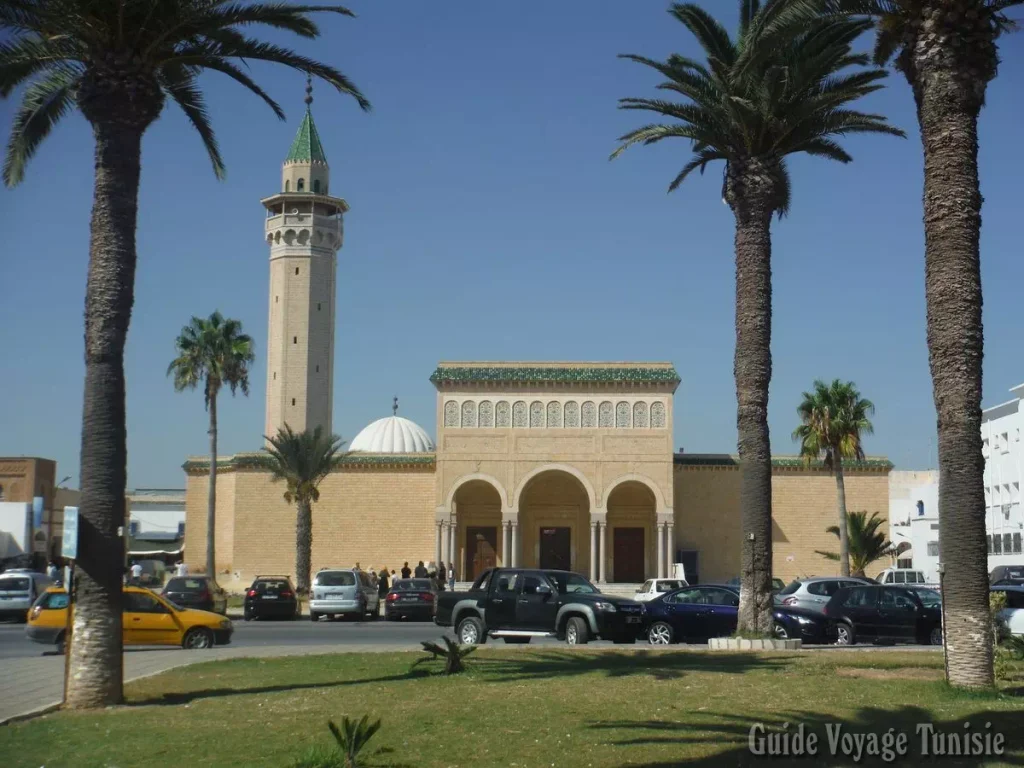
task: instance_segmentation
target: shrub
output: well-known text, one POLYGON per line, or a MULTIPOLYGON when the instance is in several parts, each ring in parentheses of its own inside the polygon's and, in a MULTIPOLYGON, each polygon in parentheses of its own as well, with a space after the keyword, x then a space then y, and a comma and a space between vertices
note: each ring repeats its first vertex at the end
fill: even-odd
POLYGON ((368 715, 364 715, 361 719, 357 721, 344 716, 340 728, 334 722, 329 720, 327 725, 336 743, 333 747, 314 746, 309 748, 303 756, 293 764, 292 768, 360 768, 359 756, 370 740, 381 727, 380 719, 370 724, 368 715))
POLYGON ((421 643, 425 651, 432 654, 428 657, 422 658, 416 661, 413 666, 423 663, 431 662, 440 658, 445 661, 444 675, 456 674, 465 670, 464 658, 476 650, 476 646, 462 646, 456 643, 448 637, 444 635, 443 640, 446 645, 442 646, 440 644, 427 641, 421 643))

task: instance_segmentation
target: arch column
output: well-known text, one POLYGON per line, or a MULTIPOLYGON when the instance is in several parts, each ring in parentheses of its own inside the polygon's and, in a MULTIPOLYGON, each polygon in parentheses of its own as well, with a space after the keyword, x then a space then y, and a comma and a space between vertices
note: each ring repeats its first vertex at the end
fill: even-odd
POLYGON ((659 522, 657 525, 657 577, 662 578, 666 576, 666 559, 665 536, 665 524, 659 522))
POLYGON ((589 575, 592 582, 597 581, 598 571, 598 531, 599 523, 592 518, 590 525, 590 560, 589 575))
POLYGON ((657 513, 658 537, 658 549, 659 573, 660 577, 670 577, 675 557, 674 511, 671 507, 663 511, 657 513))

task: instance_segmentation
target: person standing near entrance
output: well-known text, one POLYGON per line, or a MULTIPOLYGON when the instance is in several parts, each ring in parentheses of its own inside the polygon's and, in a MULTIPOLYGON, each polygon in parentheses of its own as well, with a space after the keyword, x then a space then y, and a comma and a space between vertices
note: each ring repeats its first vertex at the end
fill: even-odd
POLYGON ((389 572, 386 566, 381 569, 378 578, 378 583, 379 609, 380 614, 384 615, 385 600, 390 588, 389 572))
POLYGON ((455 566, 453 562, 449 562, 448 567, 448 573, 449 589, 453 592, 455 589, 456 579, 456 575, 455 566))
POLYGON ((130 572, 131 576, 130 583, 136 586, 140 585, 143 569, 140 563, 136 562, 131 566, 130 572))
POLYGON ((419 562, 414 571, 415 578, 428 578, 428 571, 424 565, 424 561, 419 561, 419 562))
POLYGON ((443 561, 439 561, 437 572, 437 583, 439 591, 444 591, 447 581, 447 572, 443 561))
POLYGON ((412 570, 409 567, 409 563, 405 562, 401 570, 401 578, 406 579, 410 578, 412 574, 412 570))

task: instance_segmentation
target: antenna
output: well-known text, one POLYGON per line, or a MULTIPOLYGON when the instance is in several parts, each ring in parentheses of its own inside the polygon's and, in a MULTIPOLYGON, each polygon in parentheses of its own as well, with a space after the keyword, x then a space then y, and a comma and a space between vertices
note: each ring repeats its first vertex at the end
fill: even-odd
POLYGON ((394 395, 392 408, 394 417, 395 416, 397 416, 398 408, 398 397, 394 395))

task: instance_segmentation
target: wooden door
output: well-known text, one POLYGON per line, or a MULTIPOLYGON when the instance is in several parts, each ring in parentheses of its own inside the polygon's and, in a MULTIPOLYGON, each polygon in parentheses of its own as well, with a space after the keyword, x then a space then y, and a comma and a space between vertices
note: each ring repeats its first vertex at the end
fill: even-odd
POLYGON ((541 527, 540 532, 539 567, 543 569, 564 570, 571 570, 571 529, 567 527, 541 527))
POLYGON ((645 530, 641 527, 622 528, 617 526, 613 531, 614 542, 613 549, 613 562, 614 568, 613 581, 620 583, 636 583, 643 582, 645 578, 644 558, 645 550, 645 530))
POLYGON ((466 557, 470 572, 469 580, 475 581, 480 574, 487 569, 495 567, 497 563, 496 553, 497 543, 497 527, 491 526, 484 527, 467 527, 466 534, 466 557))

